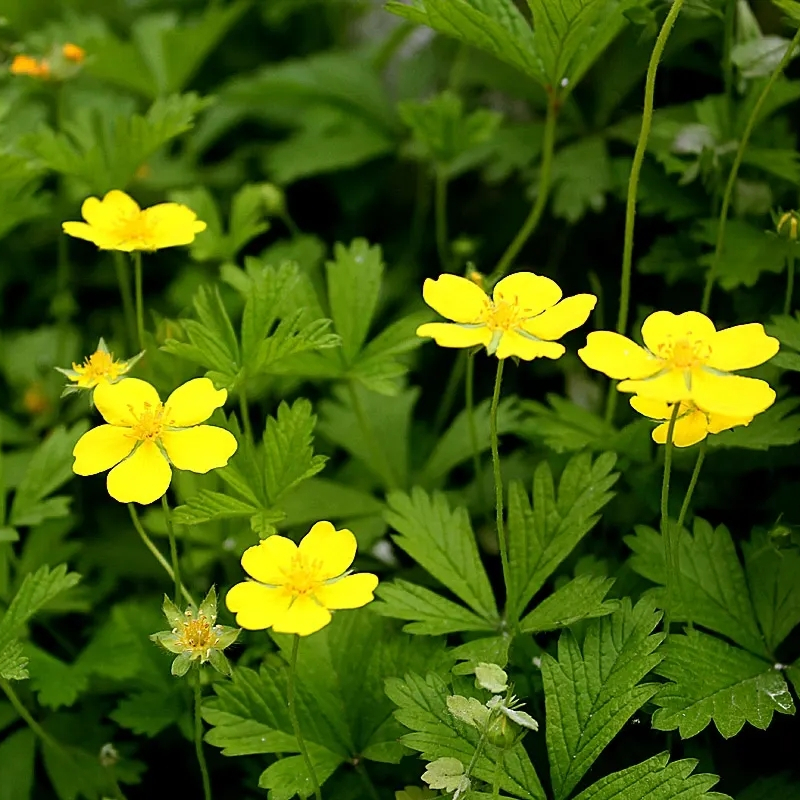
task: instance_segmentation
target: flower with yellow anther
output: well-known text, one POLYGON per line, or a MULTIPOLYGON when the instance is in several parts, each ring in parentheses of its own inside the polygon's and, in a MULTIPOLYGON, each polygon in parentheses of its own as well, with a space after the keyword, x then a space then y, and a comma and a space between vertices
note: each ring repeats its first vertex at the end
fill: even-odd
POLYGON ((426 279, 423 288, 423 296, 427 304, 452 322, 444 323, 437 322, 422 324, 416 331, 419 336, 432 338, 442 347, 463 348, 483 345, 489 354, 501 359, 514 355, 526 361, 541 357, 556 359, 564 354, 565 348, 556 341, 570 331, 584 324, 596 303, 596 296, 589 294, 582 294, 563 299, 560 287, 550 279, 528 272, 520 272, 506 277, 497 283, 490 298, 473 280, 445 273, 436 280, 426 279))
POLYGON ((236 437, 221 427, 201 424, 228 399, 226 390, 216 390, 208 378, 193 379, 177 388, 163 404, 153 385, 139 379, 127 378, 115 384, 101 382, 94 391, 94 403, 107 423, 90 430, 79 439, 73 451, 75 459, 73 469, 76 474, 87 476, 110 470, 106 480, 109 494, 120 502, 153 503, 165 494, 171 482, 172 468, 202 473, 225 466, 237 448, 236 437))
POLYGON ((751 417, 767 409, 775 401, 775 392, 765 381, 731 374, 734 370, 746 369, 762 364, 774 356, 779 348, 778 340, 766 334, 762 325, 755 322, 717 331, 709 317, 692 311, 677 315, 664 311, 658 311, 648 316, 642 327, 643 347, 618 333, 603 331, 589 333, 585 347, 577 353, 588 366, 622 382, 617 387, 619 391, 634 393, 641 397, 669 404, 690 403, 708 413, 736 418, 751 417))
POLYGON ((322 521, 315 524, 298 545, 286 537, 274 535, 247 549, 241 559, 242 566, 253 580, 237 584, 230 589, 226 598, 227 607, 236 614, 236 622, 243 628, 256 630, 270 628, 277 633, 292 633, 304 636, 316 632, 330 622, 332 610, 360 608, 372 601, 378 578, 370 573, 350 574, 349 568, 355 558, 357 546, 355 537, 348 529, 338 530, 329 522, 322 521))
POLYGON ((85 358, 82 364, 73 363, 71 369, 55 368, 66 376, 72 383, 66 386, 62 396, 82 390, 92 390, 103 382, 114 383, 122 379, 138 361, 142 357, 143 353, 138 354, 129 360, 116 360, 108 348, 103 338, 100 338, 96 351, 85 358))

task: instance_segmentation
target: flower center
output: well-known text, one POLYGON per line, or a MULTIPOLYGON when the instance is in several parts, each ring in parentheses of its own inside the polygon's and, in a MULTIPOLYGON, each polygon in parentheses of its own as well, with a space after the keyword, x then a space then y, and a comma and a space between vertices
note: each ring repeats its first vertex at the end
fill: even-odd
POLYGON ((200 616, 195 619, 188 619, 183 625, 178 635, 177 642, 184 650, 189 650, 199 652, 205 652, 215 647, 220 639, 208 619, 204 616, 200 616))
POLYGON ((85 359, 82 365, 73 364, 73 369, 83 378, 90 381, 98 381, 104 378, 116 379, 120 375, 121 365, 115 363, 112 354, 99 350, 94 353, 85 359))
POLYGON ((119 238, 123 241, 129 241, 138 243, 144 249, 149 249, 152 238, 151 231, 146 219, 141 212, 134 216, 121 221, 118 231, 119 238))
POLYGON ((311 594, 325 582, 319 578, 320 563, 316 561, 307 562, 299 552, 293 558, 290 568, 285 573, 284 590, 294 596, 303 596, 311 594))
POLYGON ((144 403, 144 410, 140 415, 136 415, 132 406, 128 408, 136 419, 135 424, 131 426, 131 436, 142 442, 147 441, 153 441, 158 439, 167 422, 166 418, 166 411, 162 402, 153 407, 150 403, 144 403))
POLYGON ((685 338, 674 342, 668 341, 658 346, 658 356, 671 363, 672 367, 678 369, 686 369, 704 364, 711 354, 711 347, 703 340, 692 340, 685 338))
POLYGON ((506 332, 518 327, 521 321, 529 315, 529 310, 521 308, 516 302, 511 303, 502 299, 495 302, 491 302, 489 306, 484 312, 484 324, 492 331, 497 331, 506 332))

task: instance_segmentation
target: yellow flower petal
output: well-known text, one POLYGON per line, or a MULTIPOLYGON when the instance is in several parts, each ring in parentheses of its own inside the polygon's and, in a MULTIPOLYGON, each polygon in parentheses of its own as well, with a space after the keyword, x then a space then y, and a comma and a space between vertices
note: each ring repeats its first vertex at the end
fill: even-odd
POLYGON ((158 249, 175 246, 187 245, 194 241, 195 236, 206 229, 206 223, 198 220, 194 211, 184 205, 173 203, 161 203, 144 210, 142 214, 142 220, 147 232, 149 249, 158 249))
POLYGON ((451 348, 463 348, 478 345, 488 345, 492 337, 491 331, 485 326, 466 327, 462 325, 450 323, 427 323, 417 327, 416 334, 422 337, 432 337, 439 346, 451 348))
POLYGON ((291 596, 279 589, 274 589, 249 581, 234 585, 228 592, 226 596, 226 605, 229 610, 236 614, 236 622, 240 627, 251 630, 261 630, 271 627, 274 621, 286 612, 291 601, 291 596))
POLYGON ((65 233, 71 236, 92 242, 101 249, 114 249, 115 245, 118 240, 117 237, 112 237, 107 233, 82 222, 64 222, 61 227, 65 233))
POLYGON ((299 550, 307 564, 315 561, 319 566, 318 578, 322 580, 328 580, 342 575, 350 566, 355 558, 357 543, 355 536, 347 529, 337 530, 330 522, 322 521, 316 523, 303 538, 299 545, 299 550))
POLYGON ((493 298, 496 303, 502 301, 522 308, 527 316, 534 316, 555 305, 562 298, 562 291, 556 283, 548 278, 529 272, 520 272, 508 276, 499 281, 493 289, 493 298))
POLYGON ((128 194, 119 190, 109 190, 100 201, 94 197, 87 198, 82 205, 81 213, 86 222, 95 227, 108 228, 114 227, 131 219, 135 219, 140 213, 140 207, 128 194))
POLYGON ((164 495, 169 487, 172 473, 169 463, 154 442, 146 441, 141 443, 132 455, 112 469, 107 476, 107 488, 111 497, 122 503, 136 502, 145 505, 154 502, 164 495))
POLYGON ((211 380, 207 378, 197 378, 187 382, 172 392, 165 403, 167 424, 176 427, 188 427, 199 424, 207 419, 215 409, 223 406, 227 398, 227 393, 225 389, 216 390, 211 380))
POLYGON ((84 434, 78 441, 73 450, 74 461, 73 470, 76 474, 85 476, 99 473, 110 469, 128 456, 134 448, 136 440, 130 436, 128 429, 121 427, 109 425, 101 425, 84 434))
POLYGON ((670 405, 663 401, 634 395, 629 401, 631 406, 642 415, 654 420, 669 419, 671 415, 672 410, 670 405))
POLYGON ((766 334, 762 325, 756 322, 729 328, 716 333, 711 342, 711 353, 706 362, 707 366, 723 371, 730 371, 749 368, 760 365, 774 356, 779 351, 779 340, 766 334))
MULTIPOLYGON (((673 431, 673 444, 678 448, 690 447, 706 438, 708 432, 706 415, 701 411, 695 409, 677 419, 673 431)), ((669 422, 664 422, 655 428, 652 434, 653 440, 659 444, 666 444, 669 426, 669 422)))
POLYGON ((329 611, 307 595, 302 595, 295 598, 287 610, 278 616, 273 623, 272 627, 275 633, 292 633, 304 636, 309 635, 319 630, 329 623, 331 619, 331 615, 329 611))
POLYGON ((147 382, 136 378, 126 378, 114 384, 102 383, 95 389, 93 396, 94 403, 106 421, 112 425, 131 426, 136 423, 136 415, 140 415, 148 403, 150 407, 155 407, 161 402, 157 392, 153 386, 147 382))
POLYGON ((329 609, 352 609, 362 607, 374 599, 373 593, 379 582, 376 575, 368 573, 350 575, 332 583, 326 584, 315 591, 315 596, 319 603, 329 609))
POLYGON ((465 278, 449 274, 442 274, 437 280, 426 279, 423 286, 423 298, 428 305, 447 319, 462 323, 475 323, 480 322, 482 314, 488 309, 490 301, 484 291, 471 281, 465 278))
POLYGON ((512 356, 516 356, 524 360, 529 361, 539 357, 546 357, 552 359, 556 359, 564 355, 565 349, 561 344, 555 342, 537 341, 524 336, 514 331, 503 332, 495 354, 497 358, 502 359, 512 356))
POLYGON ((643 397, 661 401, 669 404, 692 399, 692 393, 687 382, 687 375, 690 370, 669 370, 655 377, 641 380, 626 380, 617 385, 617 389, 622 392, 636 393, 643 397))
POLYGON ((692 396, 696 404, 706 412, 732 417, 751 417, 763 411, 772 405, 776 396, 775 391, 763 380, 731 375, 717 375, 699 368, 692 371, 692 396))
POLYGON ((259 582, 276 586, 283 585, 287 575, 291 570, 293 561, 298 551, 297 545, 291 540, 279 535, 272 535, 246 550, 242 556, 241 561, 242 566, 247 573, 259 582))
POLYGON ((684 339, 692 341, 710 342, 717 332, 713 323, 708 317, 698 312, 691 311, 676 315, 667 311, 657 311, 647 317, 642 326, 642 335, 645 346, 653 353, 658 355, 660 346, 684 339))
POLYGON ((579 327, 585 323, 596 304, 597 298, 590 294, 581 294, 564 299, 538 316, 523 323, 523 329, 540 339, 552 341, 559 339, 569 331, 579 327))
POLYGON ((708 415, 708 432, 714 434, 739 426, 745 426, 749 425, 753 418, 752 416, 738 417, 731 417, 713 413, 708 415))
POLYGON ((656 374, 661 368, 661 361, 626 337, 610 331, 599 331, 588 334, 586 346, 578 351, 578 355, 589 367, 617 380, 629 378, 640 379, 656 374))
POLYGON ((236 451, 238 443, 233 434, 226 430, 215 426, 201 425, 178 431, 164 431, 160 438, 170 460, 176 468, 203 474, 211 470, 225 466, 230 458, 236 451))

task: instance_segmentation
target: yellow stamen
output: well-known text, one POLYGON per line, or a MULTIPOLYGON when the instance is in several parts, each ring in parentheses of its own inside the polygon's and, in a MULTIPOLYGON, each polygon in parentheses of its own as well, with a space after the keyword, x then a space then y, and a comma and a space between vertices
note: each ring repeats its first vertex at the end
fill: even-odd
POLYGON ((197 653, 206 653, 209 649, 213 649, 219 643, 219 636, 207 618, 202 615, 195 619, 190 618, 178 629, 173 630, 177 637, 177 644, 184 649, 197 653))
POLYGON ((154 441, 158 439, 168 421, 166 417, 167 412, 162 402, 153 407, 150 403, 145 403, 143 412, 138 416, 131 405, 129 408, 132 415, 136 418, 136 422, 131 428, 130 436, 140 441, 154 441))

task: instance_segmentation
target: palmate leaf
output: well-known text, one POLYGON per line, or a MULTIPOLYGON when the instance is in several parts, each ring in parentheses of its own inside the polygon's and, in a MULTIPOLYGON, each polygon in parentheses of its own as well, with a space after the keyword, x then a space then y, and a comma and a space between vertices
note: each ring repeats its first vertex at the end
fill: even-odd
MULTIPOLYGON (((411 673, 401 679, 393 677, 386 680, 386 694, 398 707, 395 716, 404 726, 413 731, 402 736, 401 741, 409 747, 420 752, 421 758, 430 761, 440 758, 455 758, 468 765, 474 755, 479 736, 477 730, 458 721, 448 711, 446 699, 453 693, 449 686, 439 675, 431 673, 424 677, 411 673)), ((487 745, 475 762, 472 774, 479 779, 491 783, 499 774, 500 788, 509 795, 527 800, 544 800, 545 794, 535 770, 522 744, 518 743, 507 752, 487 745), (495 766, 498 762, 502 762, 499 771, 495 766)))
POLYGON ((541 660, 547 719, 547 746, 551 769, 551 777, 556 800, 566 798, 608 744, 632 715, 657 692, 659 684, 639 683, 663 658, 656 650, 663 639, 663 634, 652 634, 661 617, 650 600, 643 599, 632 608, 629 600, 624 600, 621 608, 612 615, 589 623, 582 648, 571 631, 564 631, 559 640, 557 659, 545 654, 541 660))
POLYGON ((617 457, 608 453, 600 456, 593 462, 590 454, 582 453, 573 457, 563 471, 556 491, 550 466, 546 461, 541 463, 534 474, 532 507, 521 484, 515 481, 509 485, 508 542, 510 567, 507 605, 509 618, 519 619, 527 604, 563 560, 598 520, 598 513, 613 495, 610 490, 619 476, 612 471, 617 457))
POLYGON ((604 600, 614 582, 613 579, 588 575, 581 575, 567 583, 545 599, 520 621, 520 629, 521 633, 534 633, 566 627, 580 620, 606 616, 617 609, 618 604, 615 600, 608 601, 604 600))

